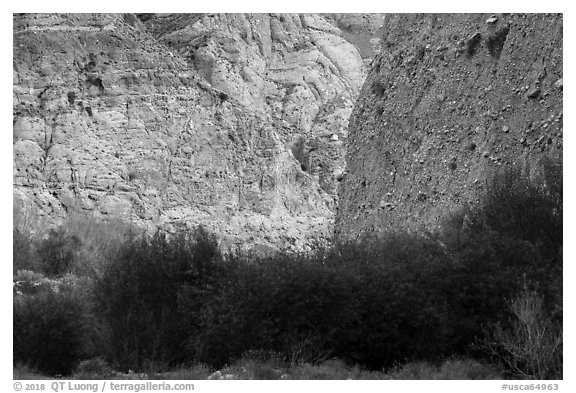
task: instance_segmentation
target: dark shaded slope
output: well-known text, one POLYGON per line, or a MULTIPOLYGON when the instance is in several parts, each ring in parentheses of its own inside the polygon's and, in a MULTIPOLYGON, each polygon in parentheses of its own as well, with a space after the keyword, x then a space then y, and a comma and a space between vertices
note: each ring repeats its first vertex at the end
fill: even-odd
POLYGON ((562 160, 562 87, 563 19, 561 15, 530 14, 480 15, 410 15, 388 15, 384 28, 383 46, 380 56, 376 58, 351 117, 346 176, 340 189, 340 204, 336 225, 337 236, 348 238, 392 228, 429 228, 435 226, 443 215, 466 203, 475 203, 488 175, 503 166, 535 164, 546 155, 562 160))

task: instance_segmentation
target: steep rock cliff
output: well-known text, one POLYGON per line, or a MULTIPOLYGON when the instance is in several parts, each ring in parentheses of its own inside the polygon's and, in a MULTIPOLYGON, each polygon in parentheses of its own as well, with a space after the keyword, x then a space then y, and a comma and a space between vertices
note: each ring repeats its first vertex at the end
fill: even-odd
MULTIPOLYGON (((171 230, 178 226, 203 224, 219 235, 224 248, 260 246, 303 249, 310 242, 330 239, 333 230, 335 178, 342 171, 346 121, 365 74, 366 48, 363 60, 354 46, 341 38, 341 30, 320 16, 228 15, 180 15, 140 19, 133 15, 71 14, 14 15, 13 107, 14 199, 32 207, 38 213, 57 223, 72 211, 90 211, 101 217, 119 216, 143 226, 171 230), (318 162, 325 162, 323 171, 317 170, 318 162)), ((372 32, 371 24, 356 23, 372 32)))
POLYGON ((325 16, 313 14, 178 14, 152 18, 146 21, 146 26, 157 38, 175 51, 212 86, 235 98, 251 110, 267 114, 286 145, 291 147, 303 170, 316 177, 323 190, 336 198, 337 192, 337 178, 343 171, 345 164, 345 143, 347 136, 347 122, 366 75, 367 66, 377 50, 379 41, 377 32, 383 22, 383 15, 330 14, 325 16))
POLYGON ((499 168, 509 165, 537 167, 543 157, 548 156, 561 162, 563 141, 562 75, 563 32, 563 15, 527 14, 468 15, 426 14, 387 15, 383 28, 382 49, 374 61, 349 123, 347 170, 340 189, 340 203, 336 221, 336 235, 342 238, 355 238, 363 234, 377 234, 388 229, 430 229, 436 227, 444 215, 459 207, 476 203, 488 177, 499 168))

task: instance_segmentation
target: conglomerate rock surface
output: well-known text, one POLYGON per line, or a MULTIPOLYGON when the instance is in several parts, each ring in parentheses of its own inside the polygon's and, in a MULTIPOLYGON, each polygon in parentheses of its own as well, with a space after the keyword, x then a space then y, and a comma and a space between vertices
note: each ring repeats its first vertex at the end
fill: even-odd
POLYGON ((349 127, 347 170, 341 185, 335 231, 337 238, 352 239, 369 234, 377 235, 391 229, 421 230, 436 228, 445 215, 460 207, 477 203, 488 178, 500 168, 513 165, 523 168, 537 168, 543 158, 561 165, 563 142, 563 15, 529 14, 387 15, 383 28, 382 49, 375 59, 351 117, 349 127))
POLYGON ((57 223, 73 211, 93 212, 100 217, 122 217, 144 227, 165 229, 202 224, 219 235, 223 247, 305 249, 311 242, 328 240, 332 235, 337 181, 343 171, 348 118, 377 45, 382 15, 271 15, 265 14, 136 16, 131 14, 15 14, 13 35, 13 108, 14 200, 57 223))

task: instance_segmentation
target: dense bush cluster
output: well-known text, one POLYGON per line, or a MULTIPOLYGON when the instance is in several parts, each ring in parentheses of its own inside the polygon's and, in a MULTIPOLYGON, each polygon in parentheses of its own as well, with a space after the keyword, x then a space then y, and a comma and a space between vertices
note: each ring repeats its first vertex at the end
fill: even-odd
POLYGON ((283 254, 261 257, 220 254, 215 237, 202 229, 170 236, 159 232, 153 236, 122 235, 123 243, 88 252, 87 243, 94 249, 97 237, 86 232, 57 229, 41 241, 14 230, 15 295, 14 300, 14 360, 53 374, 70 372, 81 359, 100 358, 122 370, 166 370, 195 360, 219 368, 251 353, 270 353, 292 363, 315 363, 335 358, 371 369, 388 368, 409 361, 440 361, 460 354, 483 360, 501 360, 511 373, 534 377, 561 377, 561 335, 556 328, 562 324, 562 174, 549 162, 539 184, 513 169, 494 177, 481 204, 449 216, 440 232, 429 234, 390 233, 383 238, 344 244, 307 254, 283 254), (553 348, 555 367, 537 365, 553 371, 537 374, 529 370, 534 359, 511 361, 510 346, 523 347, 534 345, 518 336, 525 326, 511 300, 527 291, 540 299, 535 317, 554 328, 553 348), (84 291, 64 290, 71 277, 85 277, 84 291), (36 270, 45 276, 19 270, 36 270))
POLYGON ((86 307, 89 301, 85 290, 90 284, 74 277, 64 277, 60 280, 56 281, 48 279, 40 274, 27 271, 21 271, 15 277, 14 286, 15 294, 13 304, 14 315, 13 326, 13 346, 14 362, 22 364, 50 375, 67 374, 74 368, 79 360, 90 355, 90 324, 91 320, 86 307))
POLYGON ((97 280, 95 294, 95 311, 107 324, 109 333, 108 342, 110 349, 106 357, 125 369, 139 370, 153 362, 155 367, 178 364, 190 358, 191 354, 184 344, 194 329, 194 319, 198 317, 202 311, 200 304, 192 305, 184 312, 179 306, 179 299, 186 290, 199 301, 204 296, 220 267, 221 258, 215 238, 200 227, 195 233, 182 233, 169 240, 165 234, 158 233, 151 238, 139 237, 126 242, 118 254, 105 269, 101 278, 97 280), (187 312, 195 317, 191 320, 187 312))

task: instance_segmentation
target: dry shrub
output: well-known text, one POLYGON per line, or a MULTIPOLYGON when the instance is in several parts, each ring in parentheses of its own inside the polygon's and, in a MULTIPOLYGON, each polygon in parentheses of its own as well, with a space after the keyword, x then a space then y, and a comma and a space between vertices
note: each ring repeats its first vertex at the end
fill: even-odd
POLYGON ((13 205, 13 265, 14 271, 21 270, 39 270, 40 262, 36 252, 37 241, 41 235, 44 235, 47 229, 47 225, 45 220, 39 216, 37 212, 30 206, 18 200, 14 200, 13 205))
POLYGON ((77 238, 80 244, 77 255, 77 260, 73 271, 79 274, 85 275, 96 278, 101 276, 107 262, 117 254, 124 243, 129 240, 136 234, 137 230, 132 224, 119 218, 114 218, 103 221, 97 219, 92 214, 82 213, 72 213, 62 227, 68 238, 77 238))
POLYGON ((515 377, 533 379, 562 379, 563 371, 563 330, 561 322, 553 319, 545 312, 542 298, 535 292, 529 290, 525 287, 519 296, 510 302, 510 309, 513 315, 512 329, 504 330, 500 324, 496 325, 493 332, 489 334, 480 346, 500 361, 506 369, 515 377))

